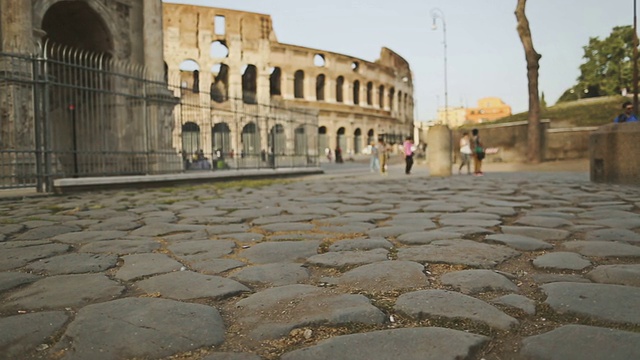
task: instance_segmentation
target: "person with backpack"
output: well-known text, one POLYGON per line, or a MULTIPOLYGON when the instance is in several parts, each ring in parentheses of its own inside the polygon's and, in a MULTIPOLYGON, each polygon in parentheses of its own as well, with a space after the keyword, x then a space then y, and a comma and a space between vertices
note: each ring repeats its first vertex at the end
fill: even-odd
POLYGON ((614 123, 633 122, 637 122, 638 120, 637 116, 631 112, 633 112, 633 106, 631 102, 629 101, 625 101, 622 106, 623 112, 617 116, 614 120, 614 123))
POLYGON ((474 176, 483 176, 482 167, 482 161, 485 157, 485 153, 484 148, 479 136, 479 129, 472 129, 472 144, 473 148, 474 168, 474 176))

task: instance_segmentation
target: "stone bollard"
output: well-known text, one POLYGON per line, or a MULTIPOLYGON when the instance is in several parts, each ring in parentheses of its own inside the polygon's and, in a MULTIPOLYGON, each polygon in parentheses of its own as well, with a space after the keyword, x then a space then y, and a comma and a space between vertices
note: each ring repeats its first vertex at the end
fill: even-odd
POLYGON ((452 158, 451 160, 452 148, 451 143, 452 139, 450 129, 445 125, 435 125, 429 128, 427 138, 428 150, 428 165, 430 176, 434 176, 443 177, 452 175, 452 158))
POLYGON ((640 185, 640 140, 640 122, 632 122, 630 123, 614 123, 605 125, 599 128, 591 134, 589 146, 590 158, 590 181, 597 182, 623 184, 640 185))

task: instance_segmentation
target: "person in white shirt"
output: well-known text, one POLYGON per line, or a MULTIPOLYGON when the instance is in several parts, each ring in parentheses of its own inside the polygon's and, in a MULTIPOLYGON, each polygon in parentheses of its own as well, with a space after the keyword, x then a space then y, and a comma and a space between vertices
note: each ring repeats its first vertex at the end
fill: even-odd
POLYGON ((469 175, 471 174, 470 169, 470 163, 472 152, 470 144, 471 143, 470 138, 468 132, 464 132, 462 137, 460 140, 460 145, 461 163, 459 169, 458 174, 462 174, 461 173, 462 168, 466 165, 467 169, 467 174, 469 175))

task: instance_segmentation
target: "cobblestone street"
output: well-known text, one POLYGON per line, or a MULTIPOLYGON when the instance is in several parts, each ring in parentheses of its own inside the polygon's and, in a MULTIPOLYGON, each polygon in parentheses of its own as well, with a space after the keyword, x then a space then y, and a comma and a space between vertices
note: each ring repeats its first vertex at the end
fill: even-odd
POLYGON ((369 173, 366 164, 325 165, 326 174, 297 178, 131 190, 106 191, 0 200, 0 359, 289 359, 640 359, 640 187, 590 183, 582 162, 541 169, 521 168, 517 173, 505 165, 487 165, 485 177, 458 175, 445 178, 430 178, 423 164, 417 164, 413 174, 404 176, 401 164, 392 165, 389 176, 369 173))

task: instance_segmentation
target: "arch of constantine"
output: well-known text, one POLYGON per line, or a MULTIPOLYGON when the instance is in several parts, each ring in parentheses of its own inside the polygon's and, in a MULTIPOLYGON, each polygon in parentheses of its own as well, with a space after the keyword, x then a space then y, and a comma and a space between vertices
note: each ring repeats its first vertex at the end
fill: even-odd
POLYGON ((382 48, 380 58, 373 62, 329 51, 279 43, 269 15, 225 9, 165 3, 164 7, 164 53, 169 79, 179 79, 181 89, 175 95, 197 101, 202 111, 182 111, 182 117, 176 117, 174 137, 178 141, 194 141, 179 134, 192 128, 198 139, 195 144, 181 144, 184 150, 189 153, 197 147, 208 149, 222 149, 222 153, 292 152, 297 147, 296 134, 304 134, 307 138, 315 136, 305 130, 317 131, 317 143, 312 151, 340 147, 343 153, 362 153, 366 146, 380 137, 389 142, 401 142, 404 137, 413 134, 413 85, 411 71, 408 62, 388 48, 382 48), (317 113, 317 130, 310 126, 278 124, 277 116, 268 113, 280 108, 297 109, 302 113, 317 113), (284 139, 279 142, 274 137, 281 130, 284 139), (233 118, 230 113, 244 114, 233 118), (264 119, 258 123, 254 122, 256 118, 264 119), (254 130, 257 136, 249 138, 254 130), (260 109, 263 104, 270 110, 260 109))

